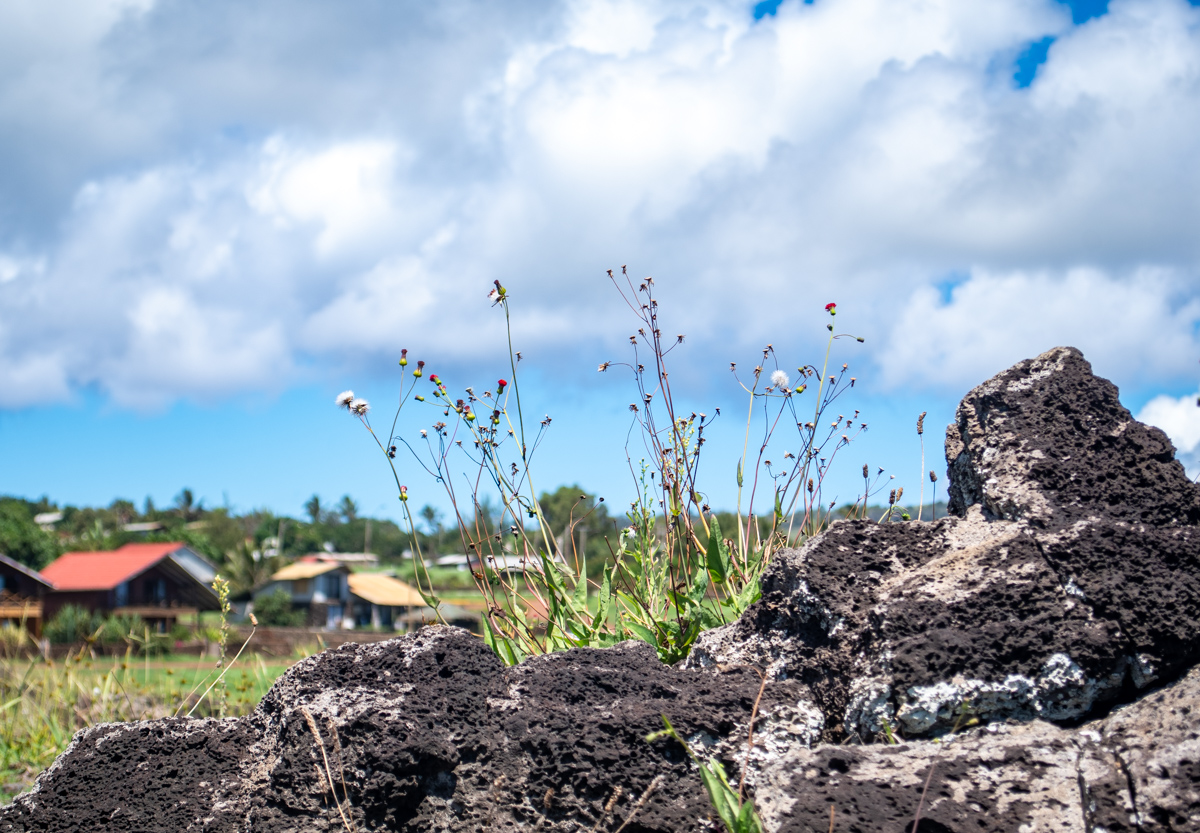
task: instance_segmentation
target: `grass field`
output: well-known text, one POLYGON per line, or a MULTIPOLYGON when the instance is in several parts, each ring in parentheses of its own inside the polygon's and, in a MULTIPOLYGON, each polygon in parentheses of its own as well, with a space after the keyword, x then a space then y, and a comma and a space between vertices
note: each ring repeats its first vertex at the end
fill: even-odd
MULTIPOLYGON (((67 747, 76 730, 102 723, 159 718, 191 712, 198 717, 220 714, 221 685, 204 694, 218 676, 215 659, 190 656, 139 657, 131 652, 125 656, 92 658, 85 653, 54 661, 21 659, 0 659, 0 803, 8 803, 14 795, 28 788, 36 777, 67 747)), ((298 658, 286 660, 244 654, 224 676, 226 716, 249 714, 278 677, 298 658)))

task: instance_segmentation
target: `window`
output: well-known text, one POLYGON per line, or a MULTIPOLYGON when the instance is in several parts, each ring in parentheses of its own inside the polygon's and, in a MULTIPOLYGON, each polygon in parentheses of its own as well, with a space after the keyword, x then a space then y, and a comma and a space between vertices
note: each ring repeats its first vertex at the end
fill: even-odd
POLYGON ((147 602, 152 603, 162 603, 166 601, 167 595, 167 590, 165 578, 160 578, 156 579, 146 579, 144 590, 147 602))
POLYGON ((332 572, 327 574, 323 577, 325 581, 324 592, 328 599, 341 599, 341 576, 339 572, 332 572))
POLYGON ((303 596, 309 593, 309 579, 298 579, 292 581, 292 593, 296 596, 303 596))

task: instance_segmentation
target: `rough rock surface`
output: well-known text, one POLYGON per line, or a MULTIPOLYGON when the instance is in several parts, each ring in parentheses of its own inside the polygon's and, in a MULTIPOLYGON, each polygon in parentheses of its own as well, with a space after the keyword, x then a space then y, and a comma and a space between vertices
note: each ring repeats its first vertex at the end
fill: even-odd
MULTIPOLYGON (((347 645, 301 662, 280 679, 252 716, 221 721, 175 720, 102 726, 83 731, 31 792, 0 811, 0 831, 345 831, 334 794, 354 829, 399 831, 614 830, 633 815, 627 831, 682 831, 706 829, 712 809, 688 758, 675 742, 648 743, 644 736, 662 728, 662 713, 700 749, 743 744, 762 682, 751 668, 699 674, 663 666, 645 643, 626 643, 609 650, 580 650, 537 658, 508 669, 476 638, 457 628, 430 627, 413 636, 371 645, 347 645)), ((779 736, 816 737, 795 708, 811 696, 795 681, 763 689, 757 731, 761 743, 779 747, 779 736)))
POLYGON ((723 760, 735 784, 743 777, 769 831, 828 831, 865 831, 910 832, 919 813, 923 833, 1200 830, 1200 635, 1200 491, 1185 475, 1164 435, 1132 420, 1109 383, 1094 377, 1079 352, 1062 347, 1002 373, 966 396, 946 437, 953 516, 930 524, 840 522, 801 550, 782 553, 763 580, 763 598, 736 623, 705 635, 685 666, 664 668, 645 644, 565 652, 507 668, 465 631, 434 627, 392 642, 344 646, 302 662, 281 678, 252 716, 227 720, 173 720, 102 726, 83 731, 29 793, 0 810, 0 833, 44 831, 617 831, 718 830, 696 769, 676 742, 644 740, 666 714, 700 754, 723 760))
POLYGON ((763 579, 763 600, 736 623, 702 635, 688 665, 750 664, 768 668, 773 679, 799 679, 809 686, 826 721, 826 741, 873 740, 892 730, 909 737, 946 731, 965 718, 1076 721, 1131 698, 1148 685, 1178 677, 1200 658, 1200 488, 1188 479, 1163 432, 1134 421, 1109 381, 1097 378, 1077 350, 1062 347, 1015 366, 968 393, 947 433, 950 509, 958 515, 927 524, 842 521, 801 549, 782 552, 763 579))

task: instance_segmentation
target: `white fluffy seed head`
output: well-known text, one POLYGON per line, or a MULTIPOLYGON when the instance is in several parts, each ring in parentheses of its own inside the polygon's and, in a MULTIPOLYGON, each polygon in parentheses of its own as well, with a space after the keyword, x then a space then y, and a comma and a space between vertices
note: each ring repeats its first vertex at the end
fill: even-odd
POLYGON ((355 397, 352 390, 346 390, 339 394, 335 401, 338 408, 349 408, 355 397))
POLYGON ((770 379, 773 385, 780 388, 786 388, 790 383, 790 379, 787 373, 781 369, 777 369, 771 374, 770 379))
POLYGON ((351 412, 358 416, 364 416, 369 412, 370 408, 368 401, 360 398, 356 398, 348 405, 351 412))

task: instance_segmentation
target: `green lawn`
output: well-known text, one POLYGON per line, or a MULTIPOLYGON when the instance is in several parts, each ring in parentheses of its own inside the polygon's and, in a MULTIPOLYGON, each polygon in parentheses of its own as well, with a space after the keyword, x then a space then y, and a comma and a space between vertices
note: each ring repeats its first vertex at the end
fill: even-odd
POLYGON ((221 712, 220 696, 224 687, 226 716, 250 713, 277 678, 294 662, 245 654, 224 675, 223 684, 208 689, 218 676, 215 659, 184 656, 139 657, 131 655, 97 658, 74 656, 65 660, 0 660, 0 804, 31 785, 34 778, 66 748, 76 730, 101 723, 160 718, 177 714, 214 715, 221 712))

